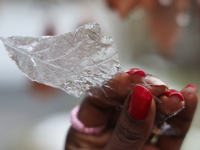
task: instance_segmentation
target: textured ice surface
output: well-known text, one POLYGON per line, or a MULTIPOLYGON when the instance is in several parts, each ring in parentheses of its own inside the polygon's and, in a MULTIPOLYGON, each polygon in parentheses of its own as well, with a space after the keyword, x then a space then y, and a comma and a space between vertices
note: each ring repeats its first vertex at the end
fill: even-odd
POLYGON ((84 92, 95 86, 100 86, 111 78, 117 73, 122 71, 120 65, 116 49, 114 43, 112 39, 107 37, 102 38, 99 36, 100 30, 100 26, 95 23, 89 23, 71 32, 59 35, 53 36, 45 36, 37 38, 33 37, 24 37, 16 36, 5 38, 0 38, 8 51, 10 56, 16 63, 20 70, 28 76, 31 80, 58 88, 63 90, 70 94, 78 97, 84 92))

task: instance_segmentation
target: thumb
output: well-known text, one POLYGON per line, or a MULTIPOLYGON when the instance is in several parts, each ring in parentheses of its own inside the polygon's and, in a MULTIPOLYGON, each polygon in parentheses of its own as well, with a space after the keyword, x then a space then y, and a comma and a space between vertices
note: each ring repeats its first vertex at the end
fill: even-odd
POLYGON ((142 86, 138 85, 137 84, 131 95, 127 97, 121 115, 114 131, 108 143, 105 148, 105 150, 127 150, 131 149, 138 150, 144 145, 152 130, 155 116, 155 102, 151 100, 153 99, 152 95, 149 90, 142 86))

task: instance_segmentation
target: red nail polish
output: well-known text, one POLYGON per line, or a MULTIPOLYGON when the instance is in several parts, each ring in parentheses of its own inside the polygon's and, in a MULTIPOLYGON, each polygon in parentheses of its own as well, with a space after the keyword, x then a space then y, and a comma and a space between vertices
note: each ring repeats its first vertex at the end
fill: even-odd
POLYGON ((171 89, 166 91, 165 90, 164 96, 165 94, 168 98, 169 97, 173 95, 177 95, 181 100, 182 101, 184 101, 184 99, 183 95, 179 92, 173 89, 171 89))
POLYGON ((189 84, 184 88, 186 88, 190 87, 195 89, 196 93, 198 92, 198 91, 197 87, 193 84, 189 84))
POLYGON ((132 96, 131 96, 128 108, 128 112, 131 118, 137 121, 141 121, 145 119, 146 117, 151 104, 152 99, 152 95, 149 90, 142 86, 138 85, 137 84, 133 91, 132 96))
POLYGON ((135 68, 131 69, 124 72, 127 73, 131 75, 136 74, 134 73, 138 73, 142 76, 146 76, 146 74, 143 70, 135 68))

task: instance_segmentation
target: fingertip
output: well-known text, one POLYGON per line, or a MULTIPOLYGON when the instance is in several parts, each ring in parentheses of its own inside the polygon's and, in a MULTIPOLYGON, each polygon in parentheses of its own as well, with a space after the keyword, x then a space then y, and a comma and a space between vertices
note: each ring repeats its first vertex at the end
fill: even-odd
POLYGON ((129 14, 131 10, 135 8, 139 3, 139 1, 137 0, 120 0, 118 4, 117 3, 116 8, 117 10, 119 15, 123 18, 129 14))
POLYGON ((190 88, 196 92, 197 94, 198 92, 198 91, 197 87, 193 84, 189 84, 184 88, 190 88))
POLYGON ((126 82, 129 88, 130 88, 131 84, 135 84, 133 85, 139 84, 143 82, 143 77, 147 76, 146 75, 145 71, 142 70, 137 68, 133 68, 131 69, 130 69, 126 71, 118 76, 120 80, 119 81, 119 82, 123 82, 125 84, 126 82))
POLYGON ((142 70, 137 68, 134 68, 130 69, 124 72, 130 75, 138 74, 142 76, 143 77, 147 76, 146 75, 146 73, 142 70))
POLYGON ((191 102, 196 103, 197 103, 198 99, 197 91, 198 91, 197 87, 193 84, 188 84, 186 87, 181 90, 181 92, 186 102, 191 101, 190 103, 193 103, 191 102))
POLYGON ((183 96, 179 91, 172 89, 165 91, 164 95, 166 95, 168 97, 176 96, 178 100, 179 99, 181 99, 179 100, 184 101, 184 97, 183 96))
POLYGON ((129 10, 128 10, 123 7, 119 7, 118 9, 117 7, 117 12, 121 19, 125 19, 129 12, 129 10))
POLYGON ((165 91, 165 93, 160 97, 159 98, 160 102, 158 102, 157 106, 158 110, 159 110, 164 113, 168 115, 175 115, 173 114, 180 110, 184 108, 185 104, 184 98, 182 94, 179 92, 175 90, 170 89, 170 90, 165 91))
POLYGON ((191 85, 187 86, 181 90, 181 94, 183 95, 185 103, 185 108, 177 115, 179 118, 190 119, 188 120, 192 119, 194 114, 197 107, 198 101, 198 96, 196 92, 196 88, 193 87, 195 86, 189 86, 191 85))

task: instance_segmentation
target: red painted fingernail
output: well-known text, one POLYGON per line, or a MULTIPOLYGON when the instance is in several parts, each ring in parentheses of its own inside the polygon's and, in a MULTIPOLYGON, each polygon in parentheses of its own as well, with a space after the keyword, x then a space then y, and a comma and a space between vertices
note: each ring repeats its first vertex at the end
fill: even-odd
POLYGON ((124 72, 127 73, 131 75, 136 74, 134 73, 138 73, 142 76, 146 76, 146 74, 143 70, 135 68, 131 69, 124 72))
POLYGON ((152 95, 149 90, 142 86, 138 85, 137 84, 133 91, 132 96, 131 96, 128 108, 128 112, 132 119, 136 120, 137 121, 141 121, 145 119, 146 117, 151 104, 152 99, 152 95))
POLYGON ((179 92, 173 89, 171 89, 166 91, 165 90, 164 96, 165 94, 168 98, 169 97, 173 95, 177 95, 181 100, 182 101, 184 101, 184 99, 183 95, 179 92))
POLYGON ((198 92, 198 91, 197 87, 193 84, 189 84, 184 88, 186 88, 190 87, 195 89, 196 93, 198 92))

